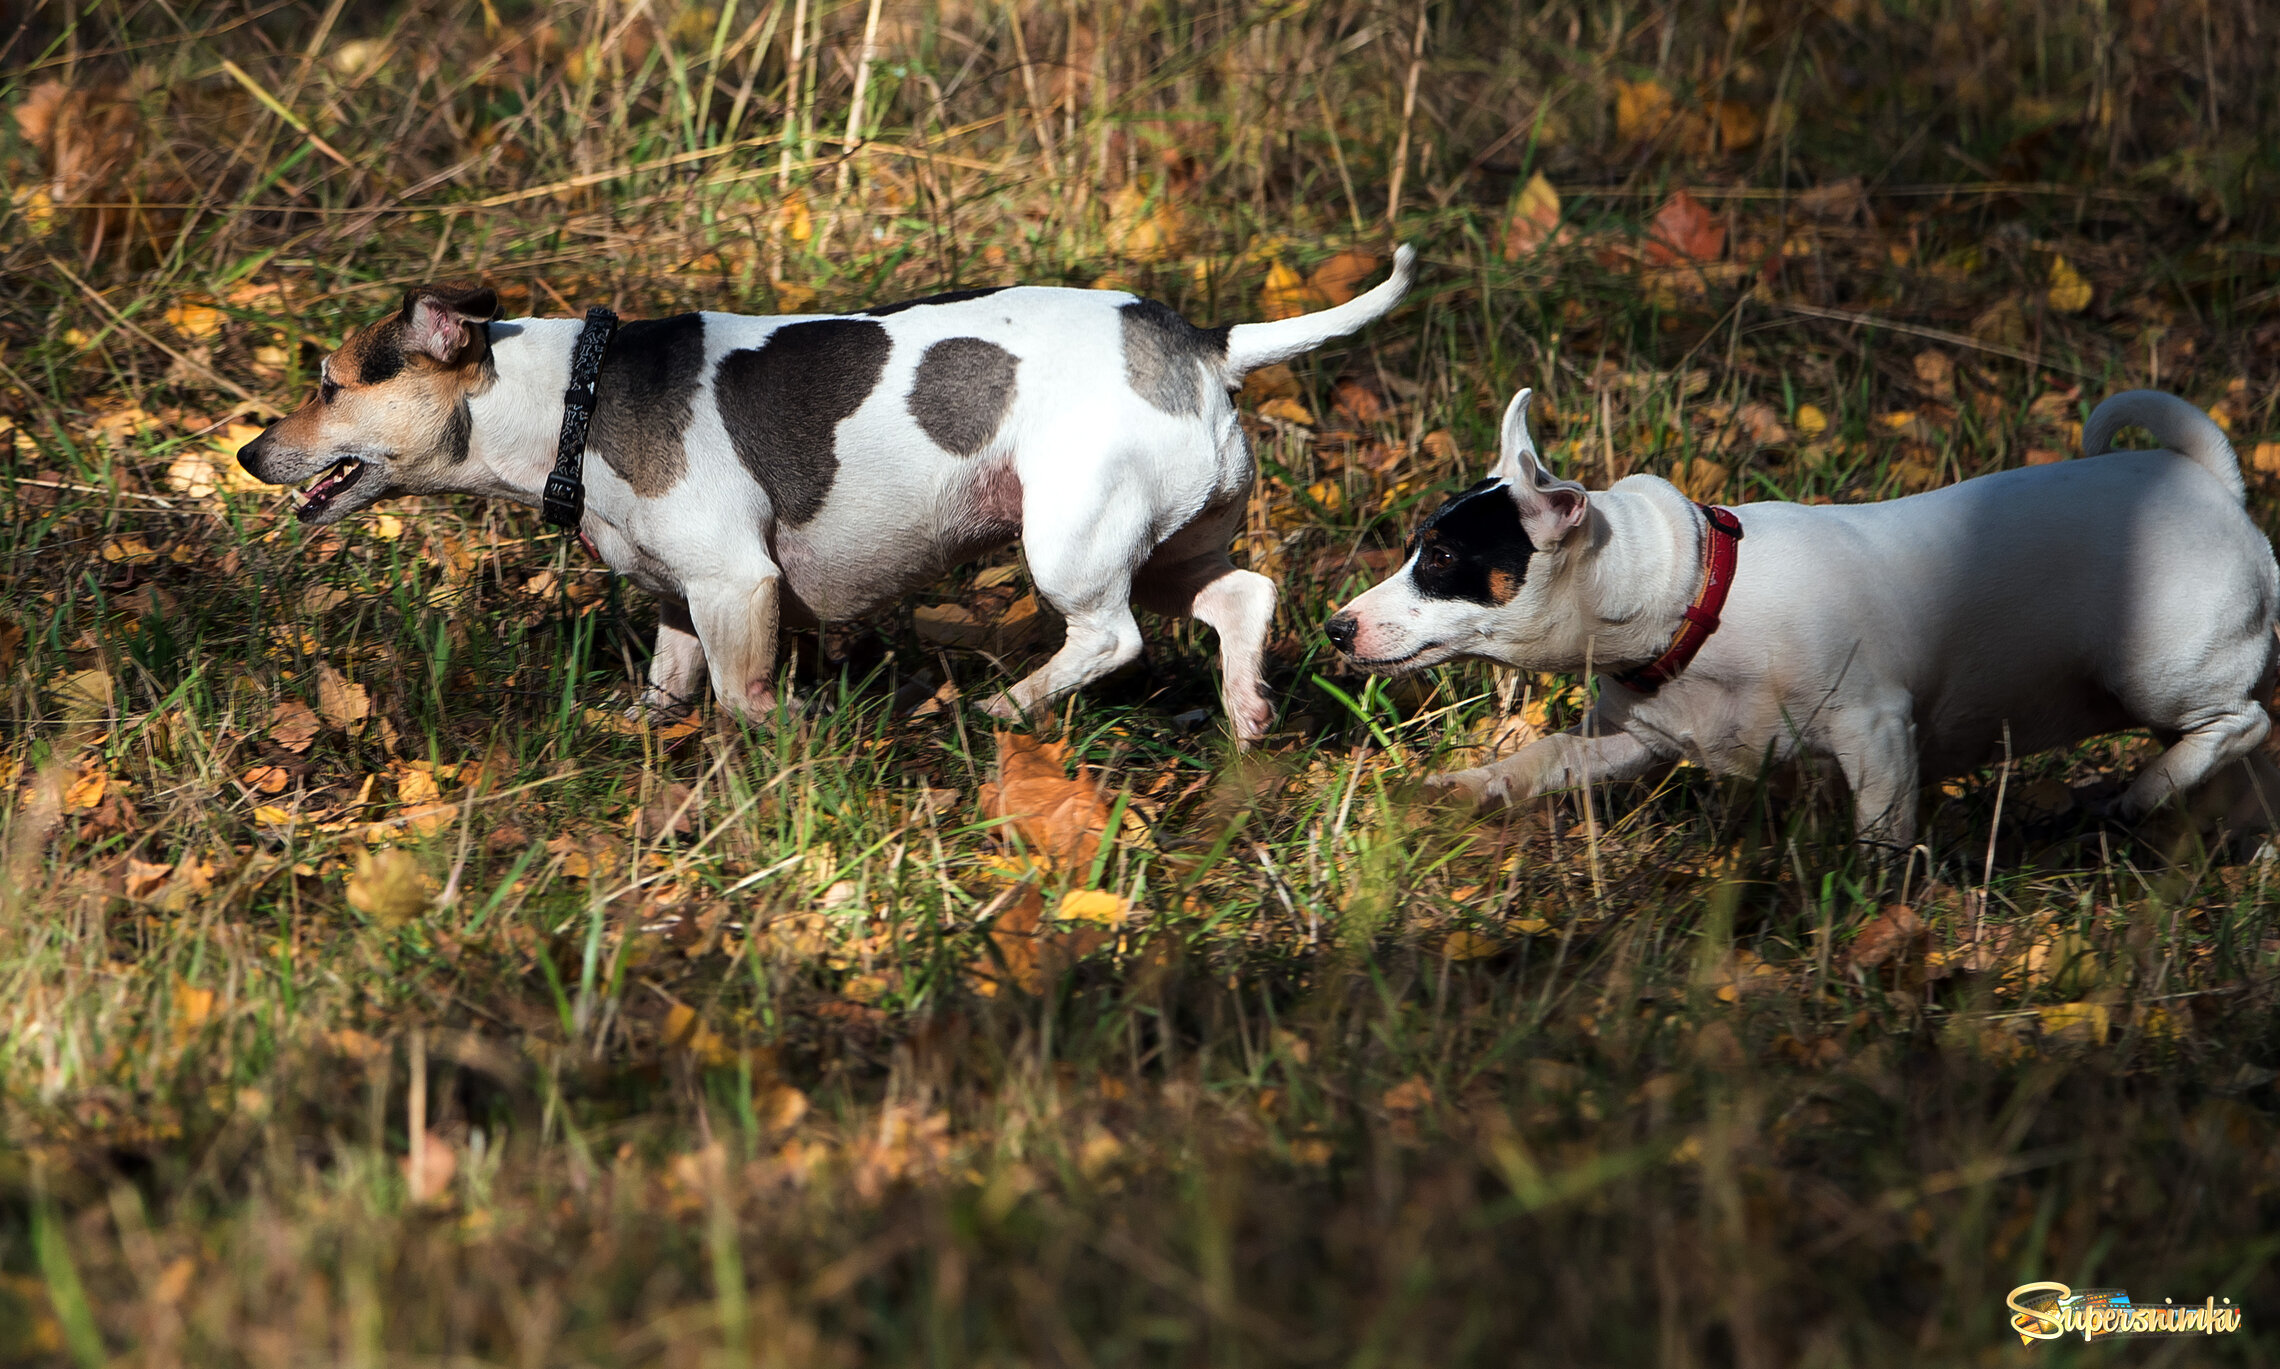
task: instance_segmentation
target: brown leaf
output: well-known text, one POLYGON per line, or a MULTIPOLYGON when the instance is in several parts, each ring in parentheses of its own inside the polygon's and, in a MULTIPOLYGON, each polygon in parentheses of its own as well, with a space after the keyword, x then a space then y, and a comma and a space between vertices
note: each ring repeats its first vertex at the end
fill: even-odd
POLYGON ((298 754, 308 750, 321 729, 321 722, 314 710, 295 698, 278 702, 272 710, 268 735, 272 741, 285 750, 298 754))
POLYGON ((1937 349, 1928 349, 1914 356, 1912 364, 1915 374, 1927 393, 1937 400, 1951 401, 1957 392, 1954 381, 1955 366, 1952 358, 1937 349))
POLYGON ((1851 945, 1849 956, 1851 965, 1864 969, 1874 968, 1906 949, 1910 943, 1926 935, 1925 927, 1912 908, 1904 904, 1891 904, 1864 928, 1851 945))
POLYGON ((1333 408, 1359 426, 1374 424, 1390 417, 1391 409, 1371 385, 1354 378, 1343 378, 1333 386, 1333 408))
POLYGON ((659 796, 636 814, 634 828, 636 838, 653 843, 669 838, 686 838, 694 832, 692 817, 696 806, 691 800, 692 788, 685 783, 672 783, 659 796))
POLYGON ((1865 222, 1868 216, 1868 203, 1862 178, 1855 176, 1832 184, 1811 188, 1799 194, 1794 203, 1800 214, 1806 217, 1837 222, 1865 222))
POLYGON ((1730 473, 1725 465, 1705 457, 1696 457, 1681 461, 1673 470, 1670 480, 1698 504, 1715 501, 1726 486, 1730 473))
POLYGON ((325 723, 338 730, 348 731, 355 724, 368 717, 371 711, 368 694, 364 686, 350 682, 328 662, 321 662, 317 667, 320 715, 325 723))
POLYGON ((1285 319, 1329 307, 1331 303, 1323 293, 1307 281, 1296 269, 1277 259, 1270 267, 1267 281, 1262 294, 1261 309, 1268 320, 1285 319))
POLYGON ((356 871, 346 879, 345 892, 349 904, 385 927, 393 928, 405 924, 421 914, 430 902, 427 881, 417 858, 406 850, 393 848, 359 853, 356 871))
POLYGON ((1033 855, 1060 869, 1087 866, 1094 860, 1108 820, 1108 809, 1093 782, 1081 770, 1074 780, 1065 775, 1066 743, 1052 743, 1006 731, 997 732, 998 780, 981 786, 977 798, 984 818, 1005 819, 1033 855))
POLYGON ((1302 392, 1300 384, 1292 368, 1286 364, 1276 363, 1252 372, 1245 378, 1240 394, 1241 400, 1248 405, 1257 405, 1272 399, 1298 399, 1302 392))
POLYGON ((1050 982, 1086 956, 1114 942, 1114 931, 1088 923, 1066 928, 1048 924, 1044 918, 1042 896, 1037 884, 1024 885, 1017 899, 1000 913, 991 926, 990 936, 998 960, 981 959, 971 968, 980 989, 991 995, 1006 981, 1031 996, 1042 996, 1050 982))
POLYGON ((1681 189, 1658 211, 1650 225, 1646 253, 1649 262, 1658 265, 1710 262, 1717 259, 1723 252, 1726 233, 1724 224, 1700 201, 1681 189))
POLYGON ((1377 255, 1359 250, 1349 250, 1334 255, 1315 270, 1309 279, 1310 288, 1331 306, 1342 304, 1352 299, 1360 292, 1362 285, 1379 271, 1381 263, 1377 255))
POLYGON ((1717 128, 1719 147, 1728 152, 1742 150, 1755 144, 1763 134, 1765 122, 1762 116, 1748 105, 1735 100, 1714 100, 1707 105, 1707 109, 1717 128))

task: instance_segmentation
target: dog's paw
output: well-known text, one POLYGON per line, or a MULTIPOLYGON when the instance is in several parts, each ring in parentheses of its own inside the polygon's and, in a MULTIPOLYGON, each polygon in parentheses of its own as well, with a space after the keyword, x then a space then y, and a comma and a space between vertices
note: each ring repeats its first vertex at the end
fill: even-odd
POLYGON ((652 686, 645 689, 634 703, 624 709, 624 717, 629 723, 660 726, 677 721, 687 716, 694 708, 694 700, 652 686))
POLYGON ((981 706, 984 712, 988 715, 1002 722, 1017 723, 1023 720, 1025 715, 1019 704, 1014 701, 1009 694, 1000 694, 981 706))
MULTIPOLYGON (((1429 798, 1478 810, 1491 806, 1491 790, 1501 790, 1501 783, 1485 767, 1436 774, 1425 779, 1424 790, 1429 798)), ((1499 805, 1503 800, 1500 792, 1496 801, 1499 805)))

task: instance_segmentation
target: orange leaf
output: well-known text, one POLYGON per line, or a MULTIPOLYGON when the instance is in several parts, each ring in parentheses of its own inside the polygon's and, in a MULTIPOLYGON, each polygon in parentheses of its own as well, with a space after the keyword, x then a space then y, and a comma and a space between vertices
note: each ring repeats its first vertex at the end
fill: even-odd
POLYGON ((1334 255, 1315 270, 1309 280, 1310 287, 1330 305, 1342 304, 1357 296, 1363 283, 1376 274, 1380 267, 1380 259, 1373 254, 1358 250, 1349 250, 1334 255))
POLYGON ((1681 189, 1658 211, 1650 226, 1646 251, 1648 261, 1659 266, 1712 261, 1722 254, 1725 242, 1725 226, 1701 202, 1681 189))
POLYGON ((996 732, 999 779, 980 788, 978 799, 984 817, 1006 819, 1032 854, 1057 867, 1085 866, 1095 858, 1108 820, 1108 805, 1103 802, 1094 783, 1081 770, 1075 780, 1063 773, 1067 746, 1005 731, 996 732))
POLYGON ((319 732, 321 724, 315 712, 299 700, 288 699, 277 704, 271 712, 269 738, 285 750, 297 753, 306 752, 319 732))

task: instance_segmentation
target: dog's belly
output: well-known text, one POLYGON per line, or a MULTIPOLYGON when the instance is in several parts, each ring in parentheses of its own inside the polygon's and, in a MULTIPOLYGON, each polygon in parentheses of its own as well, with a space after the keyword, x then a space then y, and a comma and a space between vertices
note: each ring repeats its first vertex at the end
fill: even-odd
POLYGON ((789 592, 821 620, 847 620, 867 614, 940 577, 958 564, 1013 542, 1020 534, 1022 485, 1009 459, 999 459, 966 473, 937 499, 922 501, 918 507, 900 507, 883 500, 861 505, 845 502, 800 528, 778 531, 772 550, 789 592))
POLYGON ((1936 699, 1920 701, 1916 719, 1920 770, 1925 780, 1936 779, 1974 770, 2010 757, 2019 758, 2134 727, 2140 722, 2112 693, 2089 679, 2046 679, 2033 696, 2000 702, 1986 699, 1936 699))

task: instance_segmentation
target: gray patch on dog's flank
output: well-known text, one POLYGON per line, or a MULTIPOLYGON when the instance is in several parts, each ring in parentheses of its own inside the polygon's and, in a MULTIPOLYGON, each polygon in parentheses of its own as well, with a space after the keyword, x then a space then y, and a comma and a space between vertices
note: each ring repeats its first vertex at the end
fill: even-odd
POLYGON ((469 402, 463 396, 455 403, 446 428, 447 459, 452 465, 464 462, 470 454, 472 419, 469 402))
POLYGON ((1225 360, 1229 328, 1198 329, 1167 306, 1157 301, 1134 301, 1119 307, 1128 383, 1134 391, 1159 410, 1176 415, 1200 414, 1203 403, 1201 362, 1216 366, 1225 360))
POLYGON ((793 526, 807 521, 819 512, 834 482, 839 464, 835 449, 836 427, 864 403, 878 383, 892 345, 884 326, 865 319, 825 319, 783 325, 758 348, 734 351, 721 360, 715 376, 715 397, 739 460, 767 492, 776 517, 793 526))
POLYGON ((685 438, 704 361, 704 320, 699 313, 622 324, 610 340, 596 383, 596 404, 589 446, 642 498, 655 498, 677 486, 686 469, 685 438))
POLYGON ((979 338, 957 337, 936 342, 922 355, 906 404, 912 417, 935 443, 958 456, 973 456, 984 450, 996 435, 1013 402, 1018 359, 1002 347, 979 338))

